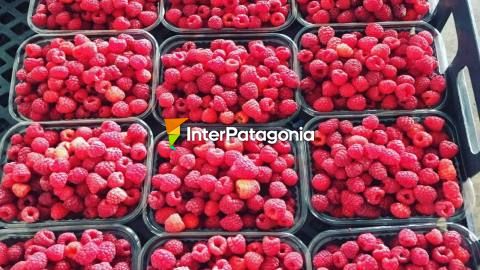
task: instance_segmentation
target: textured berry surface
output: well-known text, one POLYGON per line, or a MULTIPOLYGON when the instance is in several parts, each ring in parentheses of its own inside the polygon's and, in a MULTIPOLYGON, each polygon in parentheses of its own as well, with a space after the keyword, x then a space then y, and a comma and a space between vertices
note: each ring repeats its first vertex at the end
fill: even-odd
POLYGON ((395 218, 404 219, 414 216, 432 216, 449 218, 464 204, 456 168, 452 160, 458 153, 458 146, 450 139, 443 122, 436 120, 432 130, 431 116, 423 118, 413 118, 409 116, 400 116, 395 119, 381 121, 375 116, 369 116, 360 121, 350 122, 348 129, 341 127, 348 125, 343 120, 342 126, 339 119, 332 118, 319 124, 315 131, 315 139, 310 145, 313 175, 311 185, 314 194, 311 199, 311 205, 317 211, 334 217, 375 219, 384 216, 391 216, 395 218), (442 145, 448 145, 444 150, 444 156, 442 156, 442 145))
POLYGON ((261 240, 253 239, 240 235, 224 237, 218 234, 207 239, 201 240, 186 240, 185 238, 173 239, 159 245, 150 255, 148 269, 170 270, 171 269, 275 269, 296 270, 305 269, 304 257, 298 247, 282 239, 274 237, 266 236, 261 240), (183 245, 183 249, 179 252, 171 252, 170 241, 179 241, 183 245), (268 243, 275 243, 278 247, 275 249, 265 245, 266 239, 268 243))
POLYGON ((217 39, 209 43, 189 41, 161 56, 161 61, 163 68, 161 72, 162 83, 156 88, 156 99, 163 118, 187 117, 192 122, 231 124, 236 123, 242 124, 249 123, 265 123, 287 118, 297 112, 299 106, 295 100, 295 91, 299 84, 299 79, 292 66, 291 61, 293 52, 288 47, 276 44, 272 45, 259 40, 237 43, 231 40, 217 39))
MULTIPOLYGON (((14 106, 19 114, 34 121, 49 120, 63 120, 93 118, 123 118, 140 115, 148 109, 152 90, 151 85, 153 69, 153 44, 147 39, 140 36, 133 37, 127 34, 114 35, 103 38, 88 37, 82 34, 78 34, 69 39, 53 38, 39 45, 33 43, 25 45, 24 59, 17 74, 17 82, 15 88, 14 106), (26 72, 26 77, 18 75, 26 72)), ((46 146, 44 141, 37 141, 32 147, 39 150, 46 146)))
POLYGON ((214 0, 210 1, 194 0, 192 1, 170 1, 166 6, 165 18, 167 22, 176 27, 186 30, 193 30, 203 28, 209 28, 214 30, 237 29, 256 29, 269 27, 281 27, 286 25, 288 17, 291 16, 291 1, 277 1, 273 0, 261 1, 250 0, 240 1, 224 1, 214 0))
POLYGON ((298 59, 301 65, 303 74, 300 87, 305 100, 316 112, 327 112, 338 110, 361 111, 371 109, 391 110, 395 109, 410 110, 436 107, 442 102, 446 88, 446 81, 443 75, 439 75, 439 62, 436 57, 434 46, 434 39, 431 33, 426 31, 415 32, 403 30, 385 29, 380 24, 368 24, 363 32, 339 32, 328 26, 321 27, 316 31, 304 33, 299 40, 299 46, 298 59))
POLYGON ((463 241, 462 237, 457 231, 446 231, 442 232, 437 229, 415 232, 409 229, 403 229, 396 233, 390 233, 378 236, 368 233, 361 234, 348 241, 344 240, 330 243, 324 243, 313 256, 312 260, 314 269, 386 269, 390 270, 405 269, 470 269, 472 262, 470 262, 471 251, 467 243, 463 241), (450 233, 459 237, 454 240, 447 238, 450 233))
POLYGON ((300 0, 296 2, 303 18, 310 23, 319 24, 331 23, 335 22, 342 23, 382 21, 415 21, 424 18, 428 13, 430 8, 430 4, 428 0, 362 0, 300 0))
POLYGON ((2 268, 13 269, 100 269, 105 270, 110 269, 117 269, 127 270, 132 269, 132 247, 128 241, 115 233, 106 232, 93 229, 87 229, 84 231, 78 231, 74 233, 68 232, 54 232, 47 230, 40 230, 30 237, 24 234, 0 243, 0 249, 4 248, 8 250, 8 257, 6 252, 1 255, 0 265, 2 268), (117 243, 122 243, 121 252, 117 249, 117 243), (21 267, 24 263, 28 268, 21 267))
POLYGON ((49 128, 36 124, 29 125, 24 132, 13 135, 7 153, 8 162, 3 166, 4 172, 0 187, 0 194, 5 194, 0 202, 0 219, 5 222, 20 221, 29 223, 48 220, 112 218, 123 217, 136 208, 141 199, 143 183, 147 175, 146 156, 135 154, 134 148, 147 150, 148 132, 141 124, 133 123, 120 125, 112 121, 106 121, 91 127, 78 127, 74 129, 49 128), (40 138, 47 138, 48 148, 33 152, 32 146, 40 138))
POLYGON ((102 1, 92 0, 68 1, 57 1, 41 0, 34 8, 31 20, 36 27, 47 30, 122 30, 146 28, 154 24, 157 20, 159 16, 159 9, 160 1, 156 0, 149 0, 143 1, 137 0, 133 1, 115 0, 102 1))
POLYGON ((299 184, 292 147, 290 143, 280 141, 271 145, 253 141, 241 141, 235 137, 229 141, 180 141, 174 151, 170 149, 167 141, 160 141, 157 145, 158 160, 155 174, 152 178, 152 190, 148 200, 150 208, 154 211, 154 221, 168 232, 177 232, 198 229, 221 229, 227 231, 235 231, 257 229, 264 231, 294 227, 298 210, 297 200, 299 184), (188 169, 182 161, 187 156, 193 156, 193 162, 188 163, 188 169))

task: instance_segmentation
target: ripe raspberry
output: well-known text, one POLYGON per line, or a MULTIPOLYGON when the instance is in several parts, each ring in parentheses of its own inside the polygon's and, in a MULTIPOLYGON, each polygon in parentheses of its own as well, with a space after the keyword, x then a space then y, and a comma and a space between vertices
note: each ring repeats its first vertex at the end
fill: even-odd
POLYGON ((243 226, 243 222, 240 216, 236 214, 232 214, 234 215, 228 215, 223 218, 220 221, 221 228, 227 231, 237 231, 241 230, 243 226))
POLYGON ((32 269, 37 270, 43 269, 47 267, 48 261, 46 254, 43 252, 35 252, 35 253, 29 256, 28 257, 26 260, 25 267, 28 267, 28 269, 32 269))
POLYGON ((239 234, 238 235, 230 237, 227 237, 227 245, 229 250, 234 254, 238 254, 240 255, 245 253, 246 247, 246 241, 243 235, 239 234))
POLYGON ((182 255, 184 251, 184 247, 182 242, 179 240, 173 239, 168 241, 164 244, 164 248, 169 251, 175 256, 182 255))
POLYGON ((302 269, 303 265, 303 258, 301 254, 297 252, 289 252, 284 258, 284 264, 287 269, 294 270, 302 269))
POLYGON ((408 206, 401 203, 394 203, 390 206, 390 210, 392 214, 392 215, 398 218, 409 218, 411 215, 411 210, 408 206))
POLYGON ((152 254, 150 258, 152 266, 158 269, 168 268, 172 268, 175 267, 176 263, 176 259, 174 255, 169 251, 165 249, 156 249, 152 254))
POLYGON ((247 268, 248 269, 260 269, 260 267, 262 264, 264 260, 264 257, 260 254, 256 252, 248 252, 244 255, 245 265, 247 268))
POLYGON ((441 141, 439 145, 439 153, 441 158, 446 158, 450 159, 456 156, 458 152, 458 145, 452 142, 444 140, 445 141, 441 141))
POLYGON ((273 220, 278 220, 282 218, 285 215, 286 211, 286 206, 285 201, 284 201, 280 199, 270 199, 265 202, 264 207, 264 211, 267 217, 271 218, 273 220))

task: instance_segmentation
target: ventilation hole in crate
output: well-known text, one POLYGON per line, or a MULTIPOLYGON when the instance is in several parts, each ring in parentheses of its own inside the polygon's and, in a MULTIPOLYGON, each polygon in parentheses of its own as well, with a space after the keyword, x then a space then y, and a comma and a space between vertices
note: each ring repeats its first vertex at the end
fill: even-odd
POLYGON ((4 59, 0 58, 0 67, 6 64, 6 61, 4 59))
POLYGON ((10 56, 14 57, 16 53, 18 45, 15 45, 13 46, 6 50, 6 51, 10 56))
POLYGON ((0 46, 2 46, 9 42, 11 40, 5 35, 6 34, 0 33, 0 46))
POLYGON ((8 12, 6 13, 0 14, 0 22, 3 24, 7 24, 11 22, 11 21, 15 19, 15 17, 9 13, 8 12))
POLYGON ((444 40, 444 42, 449 66, 452 62, 452 61, 457 54, 458 48, 458 41, 456 32, 456 28, 455 21, 453 16, 450 16, 448 20, 441 33, 444 40))
POLYGON ((10 81, 12 72, 12 69, 11 68, 7 70, 2 73, 1 75, 5 80, 10 81))
POLYGON ((28 5, 29 7, 28 1, 22 1, 22 3, 16 6, 16 9, 22 13, 25 13, 25 15, 28 10, 28 5))
POLYGON ((8 99, 9 99, 8 97, 9 93, 6 93, 0 96, 0 106, 5 107, 9 106, 8 105, 8 99))
POLYGON ((12 27, 12 31, 18 35, 20 35, 28 31, 29 29, 29 28, 26 24, 22 23, 20 23, 16 24, 16 25, 12 27))

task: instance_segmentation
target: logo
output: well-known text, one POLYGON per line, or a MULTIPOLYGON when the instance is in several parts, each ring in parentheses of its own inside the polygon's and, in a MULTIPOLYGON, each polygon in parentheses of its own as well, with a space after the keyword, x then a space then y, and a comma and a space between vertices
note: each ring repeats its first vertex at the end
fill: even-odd
POLYGON ((179 137, 180 137, 180 133, 181 125, 182 124, 188 120, 188 118, 172 118, 170 119, 165 119, 166 131, 168 135, 169 142, 170 148, 175 150, 174 144, 179 137))

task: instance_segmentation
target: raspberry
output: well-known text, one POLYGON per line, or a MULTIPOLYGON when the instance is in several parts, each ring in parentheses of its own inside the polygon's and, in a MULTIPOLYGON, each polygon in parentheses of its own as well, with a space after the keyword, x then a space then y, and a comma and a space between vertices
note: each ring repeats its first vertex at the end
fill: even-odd
POLYGON ((424 124, 429 130, 439 132, 443 130, 445 124, 445 120, 443 118, 435 116, 427 116, 424 120, 424 124))
POLYGON ((409 218, 411 215, 411 210, 408 206, 401 203, 395 203, 390 206, 390 210, 393 216, 397 217, 398 218, 409 218))
POLYGON ((274 220, 276 220, 280 219, 284 216, 286 212, 286 208, 285 201, 284 201, 280 199, 270 199, 265 202, 264 207, 265 214, 270 218, 274 220))
POLYGON ((233 164, 230 169, 230 173, 235 177, 238 178, 251 179, 255 177, 258 173, 258 169, 256 165, 249 159, 243 158, 239 159, 237 159, 233 164))
POLYGON ((152 254, 150 258, 152 266, 158 269, 168 268, 172 268, 175 267, 176 261, 176 259, 174 255, 169 251, 165 249, 156 249, 152 254))
POLYGON ((64 255, 65 245, 61 244, 56 244, 51 246, 46 250, 46 254, 49 261, 57 262, 60 261, 64 259, 64 255))
POLYGON ((429 260, 429 255, 426 250, 423 249, 418 247, 416 247, 412 249, 410 253, 410 257, 413 264, 420 266, 424 266, 428 264, 429 260))
POLYGON ((313 258, 313 266, 317 268, 317 269, 320 268, 324 267, 325 268, 331 267, 333 263, 333 257, 331 253, 329 251, 325 250, 322 250, 316 254, 313 258))
POLYGON ((128 195, 123 189, 119 187, 115 187, 109 191, 108 192, 106 196, 106 202, 113 205, 117 205, 121 203, 127 199, 128 195))
POLYGON ((168 241, 164 244, 164 248, 169 251, 175 256, 183 254, 184 248, 183 243, 179 240, 173 239, 168 241))
POLYGON ((458 152, 458 148, 457 144, 454 143, 449 141, 443 140, 445 141, 441 141, 439 145, 439 153, 441 158, 446 158, 450 159, 456 156, 458 152))
POLYGON ((240 179, 236 181, 235 185, 236 187, 236 191, 239 196, 240 199, 248 199, 254 196, 259 193, 260 189, 260 187, 259 183, 255 180, 246 180, 240 179))
POLYGON ((74 258, 74 259, 78 264, 86 266, 87 265, 91 264, 95 259, 98 252, 98 248, 96 244, 92 243, 88 243, 80 247, 74 258))
POLYGON ((290 269, 294 270, 298 269, 302 269, 303 265, 303 258, 301 254, 297 252, 289 252, 284 258, 284 264, 287 269, 290 269))
POLYGON ((184 230, 185 229, 185 225, 180 215, 176 214, 171 214, 165 221, 165 231, 168 232, 180 232, 184 230))
POLYGON ((212 236, 208 241, 208 248, 210 253, 215 256, 221 256, 226 252, 227 246, 227 242, 225 238, 221 236, 212 236))
POLYGON ((235 214, 231 215, 228 215, 223 218, 220 221, 221 228, 227 231, 239 231, 243 227, 243 223, 239 215, 235 214))
POLYGON ((37 252, 27 257, 25 265, 25 267, 27 267, 30 269, 34 269, 36 270, 43 269, 47 266, 48 260, 46 255, 42 252, 37 252))
POLYGON ((270 256, 277 256, 280 251, 280 246, 281 242, 279 238, 264 236, 262 242, 262 248, 265 255, 270 256))
POLYGON ((260 269, 260 267, 264 260, 264 257, 260 254, 256 252, 248 252, 244 255, 245 265, 247 268, 248 269, 260 269))
POLYGON ((416 186, 419 180, 417 174, 411 171, 398 171, 395 176, 395 180, 402 186, 406 188, 412 188, 416 186))
POLYGON ((34 237, 33 240, 35 243, 35 244, 43 246, 48 247, 54 244, 55 244, 55 235, 53 232, 46 230, 42 230, 38 232, 37 232, 34 237))
POLYGON ((352 259, 356 257, 359 251, 359 247, 356 241, 347 241, 340 246, 340 250, 344 255, 347 259, 352 259))

